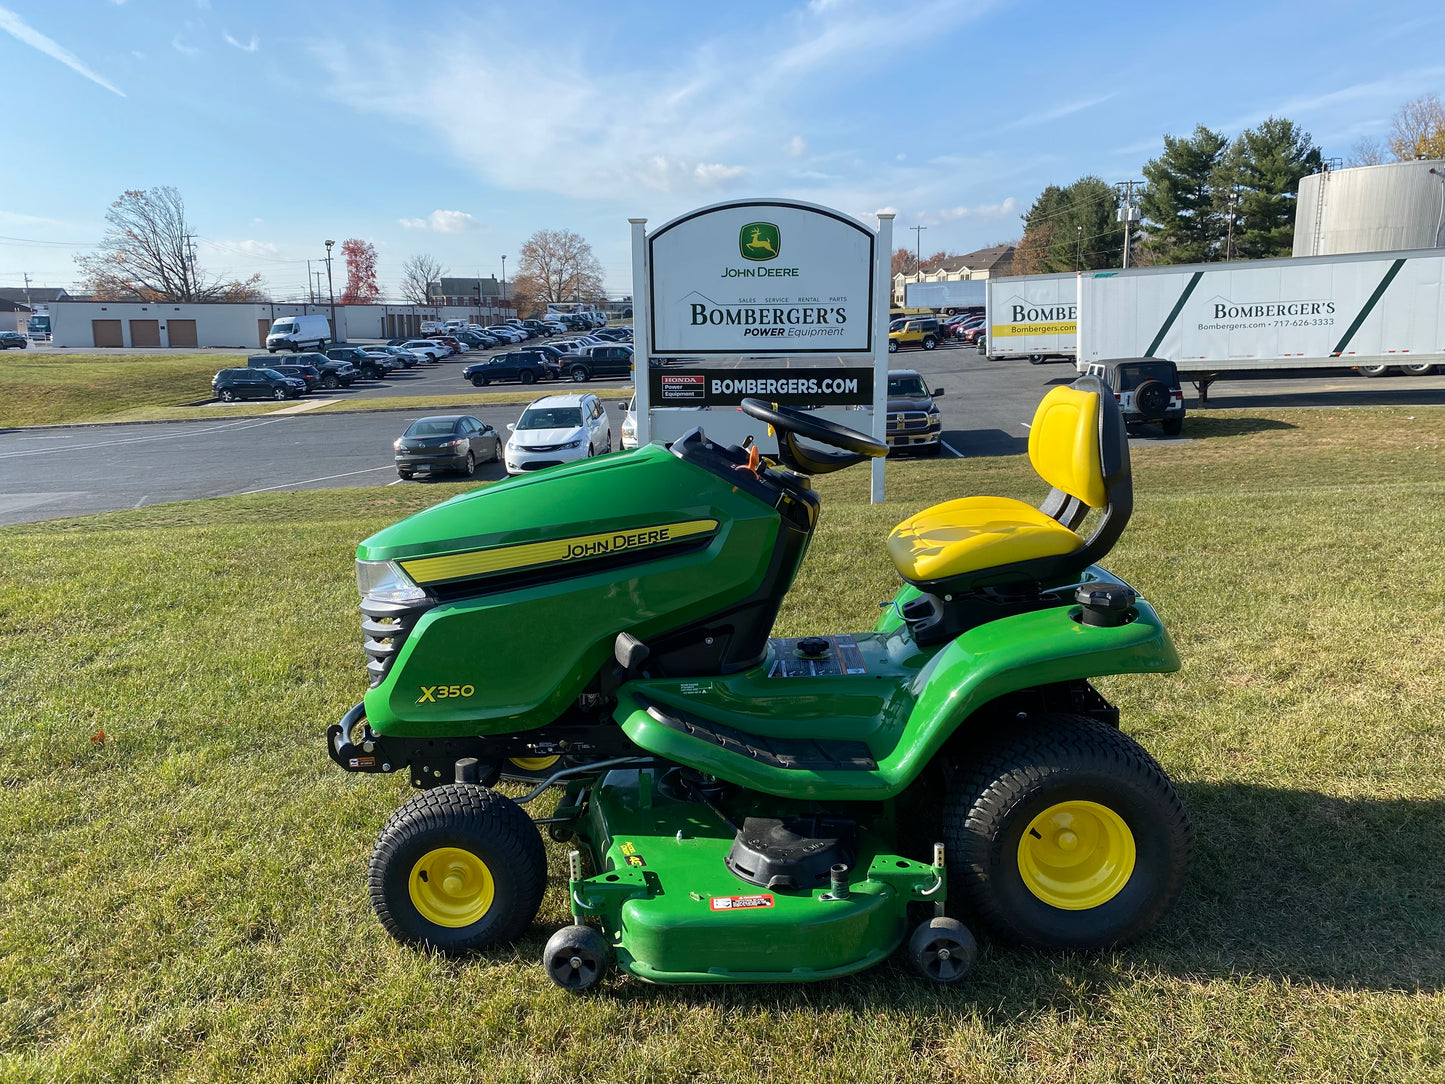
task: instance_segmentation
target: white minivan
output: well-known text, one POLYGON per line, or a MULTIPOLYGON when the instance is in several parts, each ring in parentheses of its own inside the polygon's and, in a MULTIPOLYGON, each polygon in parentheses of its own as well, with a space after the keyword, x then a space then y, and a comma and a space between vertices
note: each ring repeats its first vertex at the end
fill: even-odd
POLYGON ((266 348, 271 354, 281 350, 296 352, 303 350, 321 349, 333 340, 328 318, 321 314, 282 317, 275 320, 266 337, 266 348))

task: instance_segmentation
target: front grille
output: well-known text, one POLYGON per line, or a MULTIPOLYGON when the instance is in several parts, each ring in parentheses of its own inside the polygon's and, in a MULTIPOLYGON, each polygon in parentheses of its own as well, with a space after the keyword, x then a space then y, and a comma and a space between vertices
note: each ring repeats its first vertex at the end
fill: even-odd
POLYGON ((907 411, 888 414, 888 430, 907 430, 926 429, 929 424, 929 413, 920 411, 907 411))
POLYGON ((556 445, 540 445, 526 446, 519 448, 519 451, 530 453, 534 453, 555 452, 566 448, 567 444, 560 444, 556 445))
POLYGON ((421 615, 435 604, 434 600, 428 599, 416 602, 400 603, 364 598, 360 605, 365 652, 369 657, 367 668, 371 687, 376 687, 384 681, 399 650, 421 615))

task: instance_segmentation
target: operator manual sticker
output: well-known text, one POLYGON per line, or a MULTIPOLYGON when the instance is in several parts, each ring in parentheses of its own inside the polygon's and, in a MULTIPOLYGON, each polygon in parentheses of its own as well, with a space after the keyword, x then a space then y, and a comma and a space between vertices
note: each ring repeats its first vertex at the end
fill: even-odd
POLYGON ((775 906, 774 896, 770 894, 723 897, 712 897, 709 901, 711 911, 720 911, 759 908, 770 908, 775 906))

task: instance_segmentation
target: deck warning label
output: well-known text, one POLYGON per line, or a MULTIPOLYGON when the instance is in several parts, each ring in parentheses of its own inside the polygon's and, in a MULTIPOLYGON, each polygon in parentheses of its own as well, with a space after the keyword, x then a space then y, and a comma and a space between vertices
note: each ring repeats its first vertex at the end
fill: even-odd
POLYGON ((717 897, 710 898, 710 911, 721 911, 763 908, 770 908, 775 906, 774 896, 770 894, 741 896, 717 897))

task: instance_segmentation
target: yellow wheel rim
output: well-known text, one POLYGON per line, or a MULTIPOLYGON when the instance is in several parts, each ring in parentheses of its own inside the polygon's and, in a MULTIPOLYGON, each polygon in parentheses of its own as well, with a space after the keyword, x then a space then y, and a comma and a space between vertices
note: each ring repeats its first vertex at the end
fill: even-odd
POLYGON ((1022 880, 1033 895, 1050 906, 1066 910, 1084 910, 1100 906, 1114 898, 1129 881, 1136 863, 1136 848, 1132 833, 1121 817, 1108 807, 1089 801, 1067 801, 1049 807, 1034 818, 1025 831, 1019 845, 1018 860, 1022 880))
POLYGON ((537 757, 517 757, 509 758, 511 764, 525 771, 540 771, 550 768, 560 760, 560 755, 537 757))
POLYGON ((484 917, 492 905, 495 897, 495 884, 488 866, 474 853, 460 848, 442 847, 425 853, 413 866, 408 884, 411 901, 423 918, 439 926, 459 928, 471 925, 484 917))

